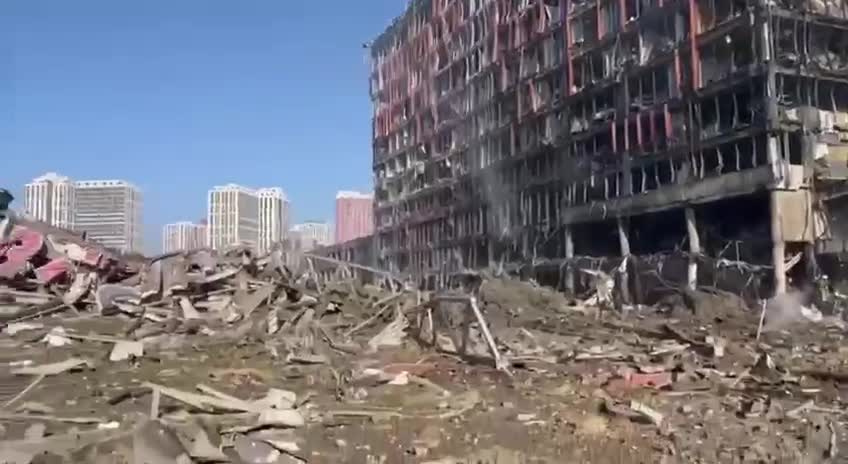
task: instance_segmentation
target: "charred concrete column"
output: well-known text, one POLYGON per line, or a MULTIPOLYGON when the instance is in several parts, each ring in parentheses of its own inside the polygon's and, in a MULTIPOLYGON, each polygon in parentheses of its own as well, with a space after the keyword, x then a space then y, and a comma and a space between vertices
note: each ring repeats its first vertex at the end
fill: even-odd
MULTIPOLYGON (((810 239, 804 246, 805 276, 808 283, 815 285, 819 274, 816 252, 815 241, 819 231, 817 230, 816 221, 812 221, 814 230, 810 239)), ((804 179, 812 179, 815 174, 815 152, 818 139, 816 134, 804 133, 801 140, 802 150, 802 160, 804 168, 804 179)), ((816 217, 814 203, 811 198, 807 203, 808 207, 812 210, 811 217, 816 217)))
POLYGON ((774 289, 775 295, 786 293, 785 251, 785 245, 782 228, 782 213, 778 189, 770 191, 770 228, 772 243, 772 251, 773 271, 774 289))
POLYGON ((494 268, 495 264, 494 236, 494 235, 491 231, 487 238, 487 252, 488 268, 494 268))
POLYGON ((625 221, 627 220, 619 217, 617 223, 621 255, 624 259, 624 262, 621 268, 620 279, 619 283, 621 291, 622 299, 624 303, 630 303, 631 299, 629 289, 629 267, 631 264, 631 257, 630 244, 625 221))
POLYGON ((779 120, 779 115, 777 93, 776 65, 773 54, 773 49, 774 40, 770 22, 772 16, 769 12, 757 19, 757 24, 760 31, 758 35, 761 43, 762 58, 767 64, 766 95, 766 102, 767 129, 772 130, 778 126, 779 120))
POLYGON ((819 273, 814 243, 806 243, 805 246, 804 251, 806 267, 805 272, 808 282, 815 285, 819 273))
POLYGON ((565 271, 565 287, 569 295, 573 296, 575 293, 575 283, 574 264, 572 261, 574 258, 574 246, 572 234, 572 229, 570 225, 565 225, 564 240, 566 264, 565 271))
POLYGON ((687 231, 689 246, 689 254, 687 278, 687 284, 689 289, 693 290, 697 290, 697 283, 698 265, 697 260, 701 252, 700 241, 693 207, 685 207, 685 216, 687 231))

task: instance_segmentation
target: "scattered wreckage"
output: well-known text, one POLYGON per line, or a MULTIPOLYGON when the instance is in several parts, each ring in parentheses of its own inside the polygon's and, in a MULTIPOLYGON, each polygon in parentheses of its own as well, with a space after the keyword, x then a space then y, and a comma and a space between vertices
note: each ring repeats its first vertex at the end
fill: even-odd
POLYGON ((92 244, 17 224, 0 251, 0 462, 28 464, 32 462, 240 462, 244 463, 331 462, 520 463, 532 457, 539 462, 729 462, 827 462, 835 459, 844 441, 844 386, 848 381, 844 324, 841 319, 818 314, 789 297, 749 306, 722 293, 696 292, 701 310, 693 311, 684 297, 676 304, 614 310, 615 279, 600 271, 586 273, 596 280, 591 293, 578 301, 529 281, 469 272, 472 283, 438 293, 424 292, 385 272, 310 255, 292 259, 279 250, 261 258, 239 247, 220 254, 205 249, 141 259, 118 256, 92 244))

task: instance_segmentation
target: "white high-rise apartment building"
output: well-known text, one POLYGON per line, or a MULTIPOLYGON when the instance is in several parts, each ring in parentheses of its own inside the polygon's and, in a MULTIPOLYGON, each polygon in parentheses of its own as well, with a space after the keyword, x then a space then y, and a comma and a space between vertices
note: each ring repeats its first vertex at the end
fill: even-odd
POLYGON ((163 252, 167 253, 171 252, 204 248, 207 246, 207 227, 203 224, 196 224, 189 222, 176 222, 178 223, 166 224, 163 228, 163 252))
POLYGON ((71 230, 74 226, 74 210, 75 192, 74 183, 67 177, 50 172, 33 180, 25 186, 25 209, 27 214, 34 219, 41 221, 53 226, 71 230))
POLYGON ((128 182, 120 180, 91 180, 89 181, 79 181, 74 184, 75 193, 74 212, 74 231, 86 233, 88 238, 107 247, 125 252, 143 252, 142 212, 143 206, 142 196, 140 190, 128 182))
POLYGON ((216 250, 237 244, 249 246, 261 254, 270 251, 274 245, 282 240, 288 230, 290 202, 281 188, 264 188, 256 190, 234 184, 229 184, 224 186, 214 187, 209 193, 209 212, 207 232, 209 246, 216 250))
POLYGON ((259 200, 256 191, 236 184, 228 184, 223 186, 216 186, 208 192, 208 223, 207 227, 208 245, 212 248, 218 250, 234 245, 244 245, 255 248, 259 245, 259 200))
POLYGON ((259 203, 259 237, 258 250, 260 254, 266 253, 272 249, 273 245, 281 241, 288 229, 289 219, 289 202, 285 194, 282 189, 274 187, 275 188, 265 188, 257 190, 257 195, 259 203))
POLYGON ((331 227, 328 223, 316 221, 308 221, 303 223, 294 225, 292 228, 293 236, 296 236, 304 251, 308 251, 316 247, 329 245, 332 244, 331 227))

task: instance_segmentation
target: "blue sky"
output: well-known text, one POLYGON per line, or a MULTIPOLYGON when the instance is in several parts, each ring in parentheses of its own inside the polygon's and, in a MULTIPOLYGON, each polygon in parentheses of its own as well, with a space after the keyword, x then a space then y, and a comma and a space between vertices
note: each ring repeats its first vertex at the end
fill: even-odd
MULTIPOLYGON (((135 0, 3 0, 0 4, 0 184, 19 194, 27 181, 50 170, 78 179, 127 179, 143 190, 146 251, 158 251, 162 224, 179 220, 196 220, 204 215, 207 190, 212 186, 233 182, 255 187, 280 186, 290 195, 296 221, 315 218, 332 220, 334 192, 344 189, 371 190, 370 116, 367 52, 361 45, 377 36, 403 9, 407 0, 135 0)), ((14 204, 23 207, 20 195, 14 204)))

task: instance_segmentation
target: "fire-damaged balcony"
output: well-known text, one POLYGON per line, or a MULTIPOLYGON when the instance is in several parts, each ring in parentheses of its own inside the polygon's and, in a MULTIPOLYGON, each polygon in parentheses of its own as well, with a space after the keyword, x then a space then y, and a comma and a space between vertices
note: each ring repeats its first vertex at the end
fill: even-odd
POLYGON ((833 254, 848 249, 848 229, 835 220, 848 191, 848 2, 841 0, 791 1, 740 0, 417 0, 372 46, 372 94, 374 102, 374 160, 378 258, 384 267, 421 278, 429 284, 445 285, 452 274, 483 267, 553 269, 559 284, 573 292, 581 285, 576 272, 588 262, 606 262, 619 273, 626 296, 640 298, 640 263, 650 256, 674 254, 684 257, 684 273, 665 277, 694 285, 712 271, 704 263, 728 260, 770 271, 761 291, 785 291, 787 284, 808 281, 833 267, 833 254))

